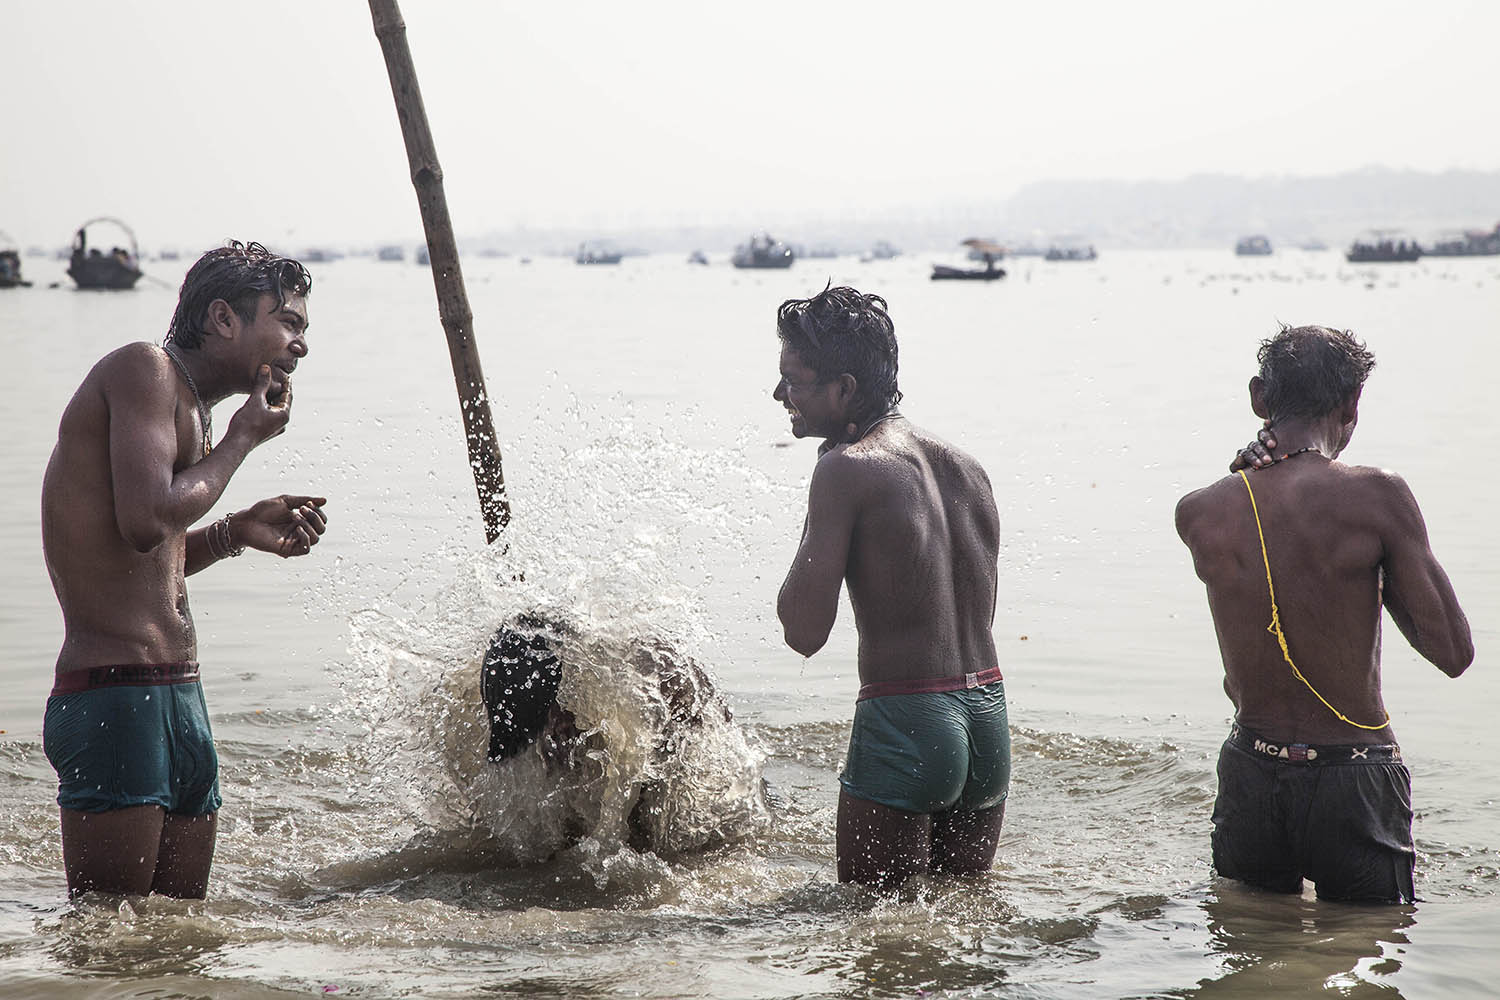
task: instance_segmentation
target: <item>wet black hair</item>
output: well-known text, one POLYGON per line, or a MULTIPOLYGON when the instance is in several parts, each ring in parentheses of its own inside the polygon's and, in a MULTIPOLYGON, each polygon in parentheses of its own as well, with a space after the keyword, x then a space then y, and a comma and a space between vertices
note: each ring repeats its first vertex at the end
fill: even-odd
POLYGON ((1263 382, 1263 398, 1271 420, 1293 417, 1318 418, 1330 413, 1346 402, 1359 391, 1375 366, 1374 356, 1353 333, 1320 326, 1288 327, 1284 325, 1280 332, 1262 342, 1258 351, 1259 375, 1263 382))
POLYGON ((164 342, 194 350, 202 343, 209 304, 218 299, 224 299, 246 323, 254 322, 261 294, 270 293, 276 297, 276 310, 280 309, 289 295, 308 295, 312 284, 311 275, 299 261, 272 253, 259 242, 242 243, 232 239, 223 246, 206 251, 187 272, 180 290, 178 304, 164 342))
POLYGON ((821 381, 830 381, 847 372, 856 379, 857 387, 852 416, 859 423, 877 416, 895 406, 903 398, 898 386, 898 347, 886 301, 878 295, 862 293, 849 286, 832 287, 830 283, 820 294, 807 299, 786 299, 777 310, 777 330, 780 340, 795 351, 805 365, 814 370, 821 381))

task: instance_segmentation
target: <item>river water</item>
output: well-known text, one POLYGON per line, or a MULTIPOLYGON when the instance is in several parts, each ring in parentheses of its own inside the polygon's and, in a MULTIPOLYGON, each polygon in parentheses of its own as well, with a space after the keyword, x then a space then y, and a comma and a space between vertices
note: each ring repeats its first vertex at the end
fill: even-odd
POLYGON ((90 365, 120 343, 161 338, 185 263, 159 263, 133 293, 76 293, 50 262, 25 261, 36 287, 0 293, 11 388, 0 400, 0 646, 0 991, 7 997, 511 996, 1018 997, 1493 996, 1500 908, 1492 718, 1500 688, 1488 660, 1500 622, 1500 542, 1487 501, 1500 487, 1489 393, 1500 350, 1500 261, 1478 259, 1355 268, 1328 252, 1238 260, 1227 251, 1109 253, 1093 264, 1011 260, 1011 276, 995 285, 928 282, 930 256, 797 262, 788 272, 741 272, 664 255, 587 268, 559 258, 466 260, 465 269, 515 510, 507 546, 485 547, 427 269, 353 258, 315 267, 309 339, 289 432, 253 452, 216 513, 282 491, 328 495, 329 533, 309 558, 283 562, 255 553, 191 579, 206 690, 220 750, 225 807, 208 899, 66 900, 52 774, 41 747, 42 710, 62 629, 38 545, 38 488, 62 408, 90 365), (1474 628, 1479 657, 1468 675, 1450 682, 1386 628, 1386 698, 1414 776, 1419 904, 1371 909, 1261 894, 1214 878, 1207 859, 1215 757, 1230 719, 1205 599, 1171 523, 1177 497, 1216 478, 1256 426, 1245 393, 1257 343, 1282 321, 1354 328, 1378 355, 1347 461, 1396 467, 1409 480, 1474 628), (798 537, 814 445, 792 440, 777 403, 774 307, 832 281, 885 294, 898 328, 906 415, 973 452, 991 473, 1003 522, 997 637, 1014 727, 1014 781, 996 867, 974 881, 916 880, 890 897, 835 883, 832 843, 837 784, 857 682, 853 623, 846 604, 828 648, 806 662, 781 644, 773 599, 798 537), (491 629, 508 615, 540 606, 569 622, 585 651, 563 694, 597 735, 585 778, 553 775, 529 758, 503 770, 484 765, 477 662, 491 629), (732 723, 667 734, 658 694, 627 663, 646 647, 702 663, 735 715, 732 723), (622 818, 636 789, 656 781, 682 837, 646 854, 628 847, 622 818))

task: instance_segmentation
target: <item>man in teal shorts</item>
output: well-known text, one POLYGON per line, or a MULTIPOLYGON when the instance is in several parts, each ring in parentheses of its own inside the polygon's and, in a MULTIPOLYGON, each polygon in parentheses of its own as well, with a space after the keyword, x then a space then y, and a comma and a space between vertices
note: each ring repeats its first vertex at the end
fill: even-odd
POLYGON ((200 898, 205 896, 216 836, 218 765, 199 678, 196 636, 187 598, 186 577, 250 548, 286 557, 306 555, 326 529, 322 497, 271 497, 200 527, 191 527, 210 512, 251 450, 285 430, 291 415, 291 373, 306 353, 308 273, 298 262, 237 242, 208 252, 188 271, 164 346, 134 342, 110 353, 93 367, 65 409, 42 486, 42 539, 47 566, 63 614, 65 635, 44 720, 44 748, 59 777, 63 857, 70 894, 92 891, 200 898), (235 394, 248 395, 216 445, 212 439, 210 406, 235 394))
POLYGON ((900 413, 895 330, 882 298, 842 287, 783 303, 778 312, 781 377, 772 395, 788 410, 794 436, 822 438, 801 543, 777 601, 787 644, 807 657, 822 649, 834 623, 841 587, 847 582, 859 634, 860 689, 838 806, 837 857, 839 879, 882 887, 894 886, 917 872, 979 873, 990 869, 997 848, 1010 776, 1010 743, 1003 682, 991 631, 996 601, 999 522, 990 482, 975 459, 906 420, 900 413))

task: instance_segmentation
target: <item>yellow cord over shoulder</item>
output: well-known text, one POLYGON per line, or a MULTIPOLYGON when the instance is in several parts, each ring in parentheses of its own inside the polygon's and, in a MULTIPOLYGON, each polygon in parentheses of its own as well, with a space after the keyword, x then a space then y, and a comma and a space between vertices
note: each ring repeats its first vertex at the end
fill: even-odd
POLYGON ((1258 507, 1246 473, 1242 470, 1238 472, 1243 481, 1249 495, 1260 541, 1271 604, 1271 621, 1266 630, 1276 636, 1285 661, 1290 667, 1295 677, 1300 681, 1340 720, 1359 729, 1377 731, 1389 726, 1390 717, 1388 712, 1384 722, 1378 725, 1368 725, 1355 722, 1339 711, 1314 688, 1292 660, 1287 640, 1281 626, 1263 530, 1258 512, 1258 507))

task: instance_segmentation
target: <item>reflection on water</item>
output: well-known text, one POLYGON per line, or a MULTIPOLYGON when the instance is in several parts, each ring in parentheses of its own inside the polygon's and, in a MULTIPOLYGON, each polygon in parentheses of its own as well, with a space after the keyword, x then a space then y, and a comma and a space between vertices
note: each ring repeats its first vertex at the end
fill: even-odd
POLYGON ((1414 923, 1417 906, 1367 906, 1322 902, 1308 895, 1269 893, 1219 880, 1203 901, 1212 952, 1223 957, 1223 974, 1179 995, 1217 998, 1312 995, 1328 989, 1346 997, 1391 996, 1396 990, 1391 978, 1401 967, 1400 957, 1408 940, 1403 931, 1414 923))

